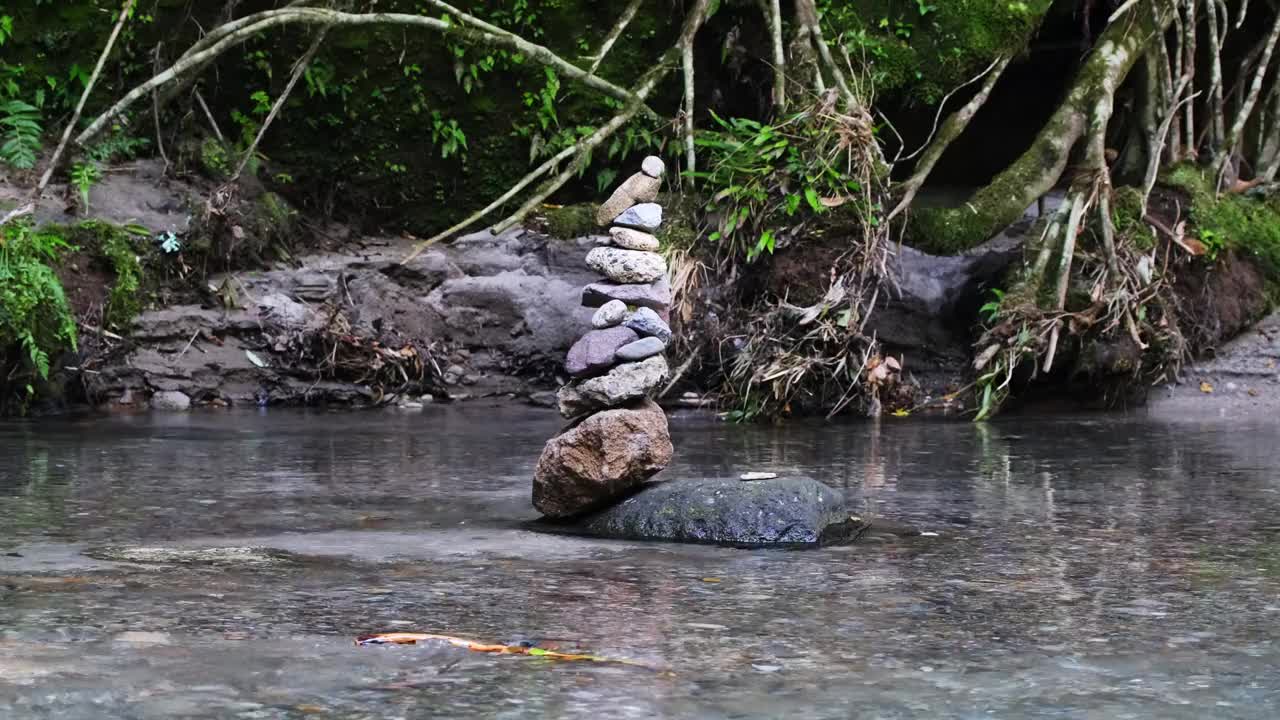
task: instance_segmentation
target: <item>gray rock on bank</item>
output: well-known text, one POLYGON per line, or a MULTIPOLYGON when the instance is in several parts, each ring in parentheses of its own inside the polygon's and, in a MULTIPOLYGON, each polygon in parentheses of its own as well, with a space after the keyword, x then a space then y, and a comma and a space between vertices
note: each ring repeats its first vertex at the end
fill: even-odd
POLYGON ((668 364, 663 356, 658 355, 637 363, 629 363, 616 366, 604 375, 564 386, 557 395, 560 412, 566 418, 574 418, 589 412, 616 407, 647 396, 666 380, 669 372, 668 364))
POLYGON ((633 407, 609 410, 592 415, 570 430, 548 441, 536 467, 533 489, 533 505, 546 517, 556 519, 571 518, 607 505, 628 493, 665 467, 671 460, 673 452, 665 413, 653 401, 643 400, 633 407))

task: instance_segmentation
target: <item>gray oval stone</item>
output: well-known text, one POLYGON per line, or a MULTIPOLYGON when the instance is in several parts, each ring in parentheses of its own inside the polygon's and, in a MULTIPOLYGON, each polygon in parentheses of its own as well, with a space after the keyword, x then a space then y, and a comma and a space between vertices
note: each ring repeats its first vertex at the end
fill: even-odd
POLYGON ((621 324, 625 318, 627 313, 627 307, 625 303, 617 300, 613 300, 605 304, 593 315, 592 322, 593 327, 597 329, 607 329, 621 324))
POLYGON ((661 225, 663 217, 662 207, 656 203, 648 202, 630 207, 615 218, 613 224, 618 226, 625 227, 652 233, 657 231, 661 225))
POLYGON ((614 282, 623 283, 650 283, 664 276, 667 270, 665 261, 662 256, 656 253, 635 251, 609 247, 597 247, 589 252, 586 258, 587 265, 614 282))
POLYGON ((640 251, 655 252, 659 250, 660 246, 658 239, 651 234, 629 228, 615 227, 610 229, 611 240, 614 245, 624 249, 640 251))
POLYGON ((633 400, 647 396, 668 378, 669 368, 664 357, 657 355, 637 363, 627 363, 616 366, 604 375, 563 386, 557 394, 560 412, 567 419, 602 409, 618 407, 633 400))
POLYGON ((626 319, 625 326, 637 332, 641 336, 657 338, 665 344, 670 342, 673 334, 668 324, 653 310, 647 307, 640 307, 626 319))
POLYGON ((646 337, 619 348, 615 353, 618 362, 630 362, 642 360, 662 353, 665 349, 665 343, 656 337, 646 337))

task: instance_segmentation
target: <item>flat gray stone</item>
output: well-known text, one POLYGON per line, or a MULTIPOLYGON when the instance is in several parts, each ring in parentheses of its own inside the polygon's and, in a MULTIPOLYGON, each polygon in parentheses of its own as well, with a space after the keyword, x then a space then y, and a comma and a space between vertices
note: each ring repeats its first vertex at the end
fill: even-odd
POLYGON ((630 328, 643 337, 653 337, 659 339, 665 344, 669 343, 673 334, 668 324, 653 310, 647 307, 640 307, 625 320, 625 326, 630 328))
POLYGON ((655 252, 660 249, 660 243, 654 235, 629 228, 615 227, 610 229, 611 240, 614 245, 624 249, 642 251, 655 252))
POLYGON ((613 221, 613 225, 639 230, 650 233, 656 232, 661 225, 663 217, 662 207, 656 203, 648 202, 630 207, 616 217, 613 221))
POLYGON ((625 303, 616 300, 608 302, 604 305, 593 315, 592 322, 592 326, 597 329, 605 329, 622 324, 627 315, 627 307, 625 303))
POLYGON ((618 349, 635 341, 639 336, 632 330, 625 327, 612 327, 610 328, 590 331, 575 343, 568 353, 565 364, 565 370, 571 377, 578 378, 587 377, 604 372, 616 364, 615 354, 618 349))
POLYGON ((643 173, 654 178, 661 178, 665 173, 665 163, 660 157, 654 156, 648 156, 643 160, 641 168, 643 173))
POLYGON ((617 362, 636 362, 660 354, 665 350, 666 344, 656 337, 646 337, 621 347, 615 353, 617 362))
POLYGON ((630 306, 647 307, 659 313, 667 312, 672 300, 671 288, 668 280, 665 276, 650 284, 632 284, 594 283, 583 288, 582 305, 586 307, 597 308, 612 300, 618 300, 630 306))
POLYGON ((597 247, 589 252, 586 258, 587 265, 613 282, 626 284, 633 283, 651 283, 664 276, 667 270, 666 263, 663 257, 657 253, 629 250, 610 247, 597 247))
POLYGON ((563 386, 557 394, 561 414, 567 418, 574 418, 587 413, 621 406, 631 401, 646 397, 666 380, 669 370, 665 359, 661 354, 638 363, 628 363, 616 366, 605 375, 563 386))

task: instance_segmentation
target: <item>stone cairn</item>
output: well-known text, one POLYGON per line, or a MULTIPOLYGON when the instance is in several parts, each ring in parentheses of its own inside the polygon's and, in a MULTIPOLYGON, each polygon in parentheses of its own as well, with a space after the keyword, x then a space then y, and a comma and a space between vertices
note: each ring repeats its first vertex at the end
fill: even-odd
POLYGON ((574 423, 569 429, 548 441, 536 467, 533 489, 533 506, 550 519, 567 519, 608 506, 666 467, 673 455, 666 415, 650 397, 668 377, 668 365, 663 354, 672 334, 668 324, 671 293, 666 264, 654 234, 662 223, 662 207, 655 203, 665 169, 662 159, 650 156, 643 161, 642 170, 626 180, 598 210, 596 220, 601 227, 609 227, 609 245, 593 248, 585 258, 588 265, 607 279, 584 288, 582 305, 598 309, 591 321, 593 328, 569 350, 565 368, 572 381, 558 392, 559 412, 574 423))

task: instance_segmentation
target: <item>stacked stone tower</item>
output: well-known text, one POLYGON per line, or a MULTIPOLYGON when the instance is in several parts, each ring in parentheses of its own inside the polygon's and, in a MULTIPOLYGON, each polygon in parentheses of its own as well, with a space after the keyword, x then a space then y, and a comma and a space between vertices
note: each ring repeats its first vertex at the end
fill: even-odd
POLYGON ((666 167, 660 157, 646 157, 641 171, 627 179, 597 211, 597 224, 609 228, 609 242, 588 252, 587 264, 606 279, 587 286, 583 291, 582 305, 598 309, 592 320, 593 328, 570 349, 565 368, 572 381, 558 392, 560 413, 575 423, 566 431, 548 441, 536 468, 532 502, 547 518, 566 519, 602 508, 621 498, 669 464, 673 453, 666 417, 651 397, 669 375, 664 352, 672 334, 668 324, 671 293, 666 264, 654 234, 662 223, 662 207, 655 203, 666 167))

